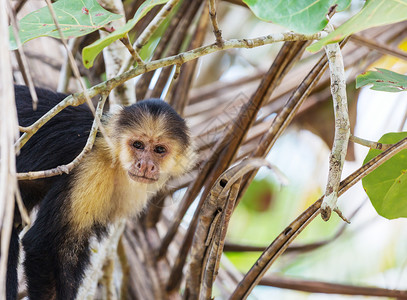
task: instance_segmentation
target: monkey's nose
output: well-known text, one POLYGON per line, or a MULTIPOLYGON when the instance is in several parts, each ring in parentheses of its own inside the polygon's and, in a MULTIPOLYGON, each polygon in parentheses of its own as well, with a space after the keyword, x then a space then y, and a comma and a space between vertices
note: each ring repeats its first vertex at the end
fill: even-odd
POLYGON ((144 176, 150 178, 156 178, 157 176, 157 171, 158 169, 155 164, 151 161, 149 161, 141 160, 137 162, 135 166, 137 170, 137 172, 140 176, 144 176))

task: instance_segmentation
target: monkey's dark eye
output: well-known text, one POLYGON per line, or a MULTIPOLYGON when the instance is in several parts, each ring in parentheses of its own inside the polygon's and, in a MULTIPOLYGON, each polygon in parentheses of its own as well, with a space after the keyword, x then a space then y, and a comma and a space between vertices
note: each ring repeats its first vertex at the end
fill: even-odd
POLYGON ((133 144, 133 147, 137 149, 142 150, 144 149, 144 145, 143 143, 139 141, 135 141, 133 144))
POLYGON ((154 148, 154 152, 159 153, 157 154, 162 154, 167 152, 167 149, 165 147, 161 146, 157 146, 154 148))

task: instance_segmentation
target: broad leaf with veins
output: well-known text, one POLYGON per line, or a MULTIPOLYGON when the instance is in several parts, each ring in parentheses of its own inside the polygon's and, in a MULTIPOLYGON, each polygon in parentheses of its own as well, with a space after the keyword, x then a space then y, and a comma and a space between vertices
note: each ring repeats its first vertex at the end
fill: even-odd
POLYGON ((366 85, 372 84, 371 89, 373 90, 389 92, 396 92, 407 91, 407 76, 394 72, 385 69, 377 68, 377 71, 370 71, 360 74, 356 79, 356 89, 366 85))
MULTIPOLYGON (((69 38, 81 36, 88 34, 103 27, 108 23, 114 20, 120 19, 122 16, 108 11, 101 7, 96 0, 60 0, 52 4, 54 10, 60 27, 63 33, 65 38, 69 38)), ((19 29, 18 35, 22 44, 37 37, 48 36, 60 38, 60 35, 49 10, 48 5, 27 15, 20 20, 18 25, 19 29)), ((13 50, 17 49, 17 45, 14 34, 13 28, 9 26, 10 38, 10 48, 13 50)))
POLYGON ((324 45, 337 42, 352 34, 369 28, 390 24, 407 20, 407 0, 367 0, 362 10, 355 15, 324 38, 307 48, 308 51, 313 52, 319 51, 324 45))
POLYGON ((343 10, 349 6, 351 0, 316 0, 312 1, 296 0, 288 0, 284 1, 280 0, 243 0, 258 18, 263 20, 272 22, 283 26, 297 33, 310 34, 315 33, 321 30, 326 26, 327 22, 326 16, 329 10, 333 5, 337 4, 338 6, 336 10, 339 11, 343 10))
MULTIPOLYGON (((378 214, 388 219, 407 217, 407 150, 402 150, 380 166, 361 180, 364 188, 371 202, 378 214)), ((387 133, 380 138, 379 142, 385 144, 391 144, 396 143, 407 136, 407 132, 398 132, 396 133, 387 133)), ((364 161, 364 164, 382 152, 381 150, 370 149, 364 161)))

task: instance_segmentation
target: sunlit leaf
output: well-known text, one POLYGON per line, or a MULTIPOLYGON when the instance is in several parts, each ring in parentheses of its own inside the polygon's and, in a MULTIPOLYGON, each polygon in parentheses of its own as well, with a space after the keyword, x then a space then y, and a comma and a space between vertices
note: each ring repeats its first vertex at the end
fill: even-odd
POLYGON ((101 51, 115 41, 119 39, 124 37, 136 24, 139 20, 147 14, 154 6, 162 4, 167 2, 169 0, 146 0, 139 8, 136 12, 133 18, 128 21, 124 26, 118 28, 110 34, 101 39, 100 39, 88 46, 83 49, 82 54, 83 62, 86 68, 92 67, 94 60, 101 51))
MULTIPOLYGON (((407 176, 406 172, 407 168, 407 150, 402 150, 371 173, 362 179, 363 186, 371 202, 378 214, 388 219, 393 219, 403 217, 407 217, 407 176)), ((396 143, 407 136, 407 132, 399 132, 397 133, 387 133, 380 138, 379 142, 387 144, 391 144, 396 143)), ((371 149, 368 153, 363 163, 365 163, 382 152, 383 151, 371 149)))
POLYGON ((360 12, 359 12, 324 38, 317 42, 307 48, 308 51, 313 52, 319 51, 324 45, 337 42, 354 33, 373 27, 399 22, 407 19, 407 0, 368 0, 360 12))
MULTIPOLYGON (((59 24, 65 38, 77 37, 88 34, 103 27, 108 23, 114 20, 120 19, 122 15, 114 14, 102 8, 96 0, 60 0, 52 4, 59 24)), ((22 44, 37 37, 48 36, 60 38, 60 36, 47 6, 46 6, 27 15, 20 20, 19 25, 19 37, 22 44)), ((10 46, 13 50, 17 48, 13 27, 9 26, 10 38, 10 46)))
POLYGON ((289 29, 299 33, 309 34, 317 32, 321 30, 326 26, 327 22, 326 16, 331 6, 338 4, 337 10, 343 10, 348 7, 351 1, 349 0, 318 0, 314 1, 292 0, 283 1, 279 0, 243 0, 249 7, 257 17, 265 21, 269 21, 283 26, 289 29))
POLYGON ((394 72, 385 69, 377 68, 378 71, 370 71, 360 74, 356 79, 356 89, 366 85, 372 84, 371 90, 390 92, 394 92, 407 91, 407 76, 394 72))

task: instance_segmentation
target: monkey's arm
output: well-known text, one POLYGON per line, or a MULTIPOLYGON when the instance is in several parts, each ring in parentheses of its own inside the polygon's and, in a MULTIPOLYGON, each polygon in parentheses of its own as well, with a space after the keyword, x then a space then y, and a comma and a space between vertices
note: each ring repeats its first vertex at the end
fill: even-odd
MULTIPOLYGON (((62 111, 49 121, 25 144, 17 158, 17 171, 22 172, 35 171, 53 168, 71 162, 80 152, 86 143, 93 120, 93 116, 87 105, 83 105, 76 107, 68 107, 62 111)), ((22 126, 27 126, 31 125, 66 97, 66 95, 42 89, 36 89, 39 100, 36 111, 32 107, 32 100, 28 88, 24 86, 15 86, 15 94, 19 124, 22 126)))
POLYGON ((23 237, 22 242, 25 252, 25 258, 24 265, 26 274, 29 300, 44 299, 75 299, 77 290, 82 280, 85 269, 89 261, 90 252, 89 247, 89 239, 93 234, 99 237, 105 233, 105 227, 95 223, 92 227, 86 228, 82 228, 80 232, 73 226, 70 218, 71 214, 70 207, 69 186, 66 185, 69 175, 62 175, 59 180, 48 193, 41 203, 36 220, 33 225, 23 237))

